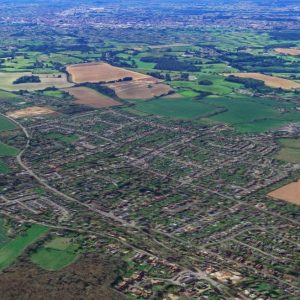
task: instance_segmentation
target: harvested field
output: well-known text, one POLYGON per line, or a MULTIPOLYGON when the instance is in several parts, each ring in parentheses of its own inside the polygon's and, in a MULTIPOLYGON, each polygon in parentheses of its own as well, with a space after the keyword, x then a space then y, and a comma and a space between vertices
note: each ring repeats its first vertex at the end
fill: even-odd
POLYGON ((300 54, 300 49, 283 48, 275 48, 274 51, 281 54, 290 55, 299 56, 300 54))
POLYGON ((264 81, 265 85, 275 88, 280 88, 288 90, 295 89, 300 89, 300 83, 290 80, 278 77, 266 75, 259 73, 232 73, 230 74, 226 74, 226 76, 233 75, 242 78, 250 78, 264 81))
POLYGON ((166 95, 172 90, 169 86, 154 79, 148 80, 140 80, 125 82, 121 82, 107 85, 108 87, 114 90, 119 98, 124 99, 145 99, 145 100, 161 96, 166 95))
POLYGON ((84 87, 73 87, 75 88, 63 89, 71 95, 76 99, 76 103, 79 104, 86 105, 91 107, 98 108, 110 107, 120 105, 120 103, 104 95, 103 95, 92 89, 84 87))
POLYGON ((32 83, 12 84, 15 80, 23 76, 31 76, 36 74, 29 72, 18 72, 10 73, 0 72, 0 89, 8 91, 13 91, 26 90, 31 91, 38 90, 42 90, 48 87, 64 88, 69 87, 74 85, 67 81, 67 75, 62 73, 58 74, 37 74, 40 78, 41 82, 37 83, 32 83))
POLYGON ((268 196, 269 196, 275 199, 282 200, 298 205, 300 205, 300 180, 296 181, 298 182, 294 182, 284 186, 268 194, 268 196))
POLYGON ((15 119, 20 118, 28 117, 32 117, 37 116, 51 114, 56 112, 46 107, 41 107, 33 106, 27 108, 11 112, 8 112, 7 115, 8 116, 15 119))
POLYGON ((114 81, 122 79, 126 77, 131 77, 135 80, 143 79, 147 78, 151 78, 151 77, 143 74, 110 65, 106 63, 86 63, 82 64, 71 65, 67 66, 67 71, 71 76, 73 82, 78 83, 82 83, 89 82, 93 83, 114 81))

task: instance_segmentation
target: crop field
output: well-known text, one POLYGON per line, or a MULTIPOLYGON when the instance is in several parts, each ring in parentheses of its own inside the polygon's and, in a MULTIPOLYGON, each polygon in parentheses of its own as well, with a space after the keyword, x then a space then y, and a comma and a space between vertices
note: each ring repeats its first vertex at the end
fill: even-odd
POLYGON ((15 119, 21 118, 38 116, 43 115, 47 115, 56 112, 51 109, 46 107, 31 106, 33 107, 29 107, 15 111, 7 113, 7 117, 8 116, 15 119))
POLYGON ((274 51, 278 53, 288 55, 299 56, 300 54, 300 49, 283 48, 275 48, 274 51))
POLYGON ((42 90, 49 87, 64 88, 69 87, 73 85, 67 81, 67 75, 62 73, 52 74, 39 74, 41 82, 34 83, 30 83, 12 84, 15 80, 23 76, 31 76, 34 74, 31 72, 14 72, 12 73, 0 72, 0 89, 7 91, 11 91, 26 90, 31 91, 38 90, 42 90))
POLYGON ((225 75, 233 75, 242 78, 250 78, 264 81, 265 85, 275 88, 280 88, 288 90, 296 89, 300 89, 300 83, 290 80, 278 77, 266 75, 259 73, 231 73, 225 75))
POLYGON ((78 83, 82 83, 89 82, 94 83, 103 82, 116 81, 122 79, 126 77, 132 77, 133 80, 143 79, 147 78, 151 78, 151 77, 143 74, 110 65, 106 63, 86 63, 82 64, 71 65, 67 66, 67 71, 71 76, 73 82, 78 83))
POLYGON ((150 99, 161 96, 166 95, 172 90, 168 85, 158 82, 154 79, 155 80, 149 79, 151 80, 140 80, 110 84, 107 86, 115 91, 118 97, 122 99, 146 99, 144 100, 150 99))
POLYGON ((298 205, 300 205, 300 180, 296 181, 298 182, 294 182, 284 186, 268 194, 268 196, 273 198, 275 199, 282 200, 298 205))
POLYGON ((38 249, 38 251, 31 256, 31 260, 35 263, 42 267, 42 268, 50 271, 54 271, 59 270, 67 266, 75 261, 78 257, 76 252, 77 246, 71 243, 70 239, 66 238, 55 238, 38 249))
POLYGON ((20 235, 4 244, 5 245, 0 248, 0 270, 2 270, 7 267, 14 262, 17 257, 31 244, 34 242, 48 231, 49 230, 45 227, 40 225, 33 224, 24 234, 20 234, 20 235))
POLYGON ((63 90, 73 96, 76 100, 75 103, 85 105, 96 108, 100 108, 116 106, 120 105, 122 104, 113 99, 104 95, 103 95, 96 91, 92 89, 84 87, 72 87, 74 88, 65 89, 63 90))
POLYGON ((300 139, 293 139, 287 138, 285 139, 280 139, 279 142, 282 147, 276 156, 277 159, 293 163, 297 163, 300 164, 300 139))
POLYGON ((205 104, 195 100, 189 98, 175 99, 161 98, 150 101, 142 102, 138 102, 133 109, 139 112, 150 114, 154 114, 163 116, 171 118, 182 119, 194 119, 215 112, 216 108, 208 104, 205 104))

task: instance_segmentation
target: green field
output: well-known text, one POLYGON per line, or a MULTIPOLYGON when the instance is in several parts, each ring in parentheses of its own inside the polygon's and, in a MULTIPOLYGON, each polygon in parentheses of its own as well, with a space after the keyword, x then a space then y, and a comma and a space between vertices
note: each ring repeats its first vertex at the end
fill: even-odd
POLYGON ((233 126, 240 132, 262 132, 277 128, 291 122, 297 122, 300 117, 300 113, 294 112, 286 113, 284 114, 280 113, 278 109, 285 105, 275 101, 266 100, 262 98, 242 96, 230 98, 216 97, 207 97, 203 102, 213 105, 226 108, 226 111, 211 117, 212 120, 228 124, 233 126))
POLYGON ((19 96, 15 94, 8 92, 0 90, 0 102, 18 102, 22 101, 22 98, 19 96))
POLYGON ((19 235, 15 238, 11 240, 4 244, 5 245, 0 248, 0 270, 2 270, 7 267, 15 261, 15 260, 26 248, 27 247, 34 242, 49 230, 46 227, 35 224, 31 226, 31 227, 27 229, 25 233, 19 235))
POLYGON ((46 90, 41 93, 45 96, 51 97, 62 98, 64 98, 67 94, 65 92, 58 90, 46 90))
POLYGON ((285 139, 280 139, 279 142, 282 147, 276 156, 277 159, 282 160, 288 162, 300 164, 300 139, 295 139, 287 138, 285 139))
POLYGON ((9 241, 9 238, 7 236, 7 228, 5 226, 5 220, 2 218, 0 218, 0 248, 4 245, 9 241))
POLYGON ((36 253, 32 254, 31 259, 33 262, 37 264, 44 269, 52 271, 59 270, 74 262, 78 258, 78 254, 76 252, 77 246, 71 243, 70 239, 66 238, 55 238, 38 249, 36 253))
POLYGON ((6 131, 9 130, 13 130, 17 128, 17 126, 11 121, 5 117, 4 116, 0 116, 0 132, 6 131))
POLYGON ((207 115, 214 112, 216 108, 208 104, 202 103, 199 101, 188 98, 176 99, 168 99, 162 98, 154 100, 143 102, 135 102, 136 104, 134 110, 150 114, 159 115, 172 118, 183 119, 192 119, 207 115))
POLYGON ((6 144, 0 142, 0 157, 14 156, 18 155, 19 151, 17 148, 10 146, 6 144))
POLYGON ((6 163, 1 160, 0 161, 0 173, 4 174, 8 174, 10 171, 9 167, 6 163))
POLYGON ((79 137, 76 135, 65 135, 58 133, 54 132, 46 135, 46 137, 52 139, 63 142, 67 144, 71 144, 77 141, 79 137))
POLYGON ((45 243, 45 248, 48 248, 56 250, 65 250, 69 247, 71 243, 70 238, 59 237, 52 240, 46 244, 45 243))

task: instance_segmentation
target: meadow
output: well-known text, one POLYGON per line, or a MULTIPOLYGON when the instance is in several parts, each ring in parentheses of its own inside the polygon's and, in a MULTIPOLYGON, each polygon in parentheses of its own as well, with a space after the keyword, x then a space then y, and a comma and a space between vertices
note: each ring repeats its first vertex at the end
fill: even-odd
POLYGON ((281 146, 281 150, 277 153, 276 158, 283 161, 300 164, 300 139, 284 138, 286 139, 279 139, 278 141, 281 146))
POLYGON ((0 132, 8 131, 9 130, 13 130, 17 128, 17 126, 11 121, 5 117, 4 116, 0 116, 0 132))
POLYGON ((51 271, 59 270, 74 262, 78 258, 78 254, 76 253, 77 245, 72 244, 72 242, 67 238, 58 237, 40 247, 36 252, 31 255, 31 261, 37 264, 44 269, 51 271))
POLYGON ((36 241, 39 238, 45 234, 48 230, 46 227, 40 225, 34 224, 24 232, 20 234, 15 238, 5 243, 4 244, 0 249, 0 270, 4 269, 14 262, 19 255, 30 245, 36 241))
POLYGON ((0 142, 0 157, 15 156, 19 153, 19 150, 16 148, 0 142))
POLYGON ((135 102, 133 109, 139 112, 150 114, 159 115, 171 118, 182 119, 193 119, 210 114, 216 111, 216 107, 201 102, 190 98, 171 99, 165 98, 156 99, 151 101, 135 102))

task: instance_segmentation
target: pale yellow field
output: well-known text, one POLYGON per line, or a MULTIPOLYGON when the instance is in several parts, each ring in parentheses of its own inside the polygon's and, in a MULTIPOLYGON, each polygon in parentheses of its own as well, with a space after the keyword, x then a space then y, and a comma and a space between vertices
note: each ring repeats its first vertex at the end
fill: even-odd
POLYGON ((268 194, 268 196, 273 197, 271 198, 282 200, 295 204, 300 205, 300 180, 296 181, 298 182, 294 182, 284 186, 268 194))
POLYGON ((97 108, 110 107, 120 105, 120 103, 104 95, 103 95, 92 89, 84 87, 74 87, 73 88, 63 89, 71 95, 76 99, 76 103, 79 104, 85 105, 97 108))
POLYGON ((108 86, 114 90, 119 98, 124 99, 149 99, 160 96, 168 94, 172 90, 169 86, 154 79, 150 79, 148 80, 140 80, 110 84, 108 86))
POLYGON ((51 114, 56 112, 46 107, 41 107, 33 106, 31 107, 30 107, 7 113, 7 117, 8 116, 15 119, 20 118, 28 117, 32 117, 37 116, 51 114))
POLYGON ((265 85, 275 88, 280 88, 288 90, 296 89, 300 89, 300 83, 290 80, 278 77, 266 75, 259 73, 232 73, 230 74, 226 74, 226 76, 232 75, 235 76, 242 78, 251 78, 264 81, 265 85))
POLYGON ((67 71, 71 76, 72 81, 76 83, 81 83, 90 82, 92 83, 113 81, 122 79, 125 77, 131 77, 135 80, 143 79, 147 78, 151 78, 150 76, 146 75, 136 72, 124 69, 124 68, 115 67, 106 63, 88 63, 71 65, 67 66, 67 71))
POLYGON ((35 75, 30 72, 16 72, 10 73, 4 72, 0 72, 0 89, 8 91, 13 91, 26 90, 31 91, 38 90, 42 90, 48 87, 64 88, 69 87, 74 85, 67 81, 67 75, 62 73, 58 74, 37 74, 40 78, 41 82, 39 83, 32 83, 12 84, 15 80, 23 76, 30 76, 35 75))
POLYGON ((298 56, 300 55, 300 49, 283 48, 275 48, 274 51, 281 54, 291 55, 298 56))

